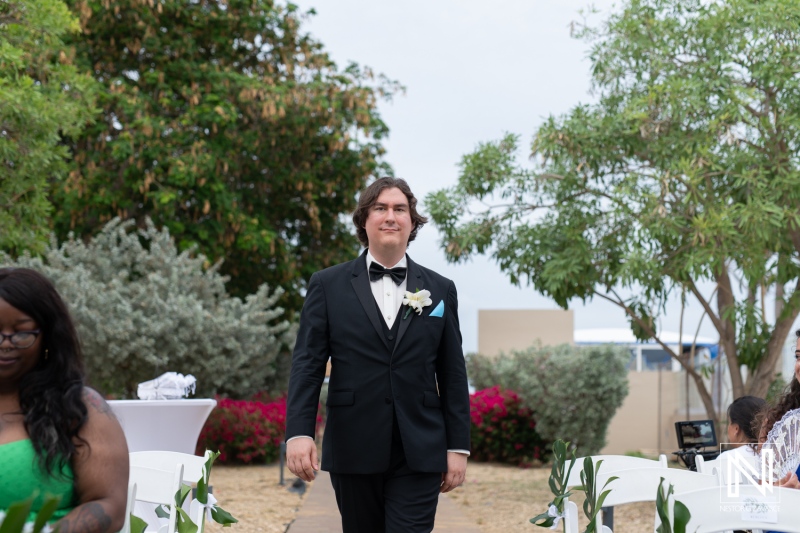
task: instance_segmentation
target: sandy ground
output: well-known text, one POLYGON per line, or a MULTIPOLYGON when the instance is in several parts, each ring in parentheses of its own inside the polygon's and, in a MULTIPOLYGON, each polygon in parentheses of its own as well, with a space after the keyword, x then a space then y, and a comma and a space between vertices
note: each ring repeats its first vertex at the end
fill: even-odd
MULTIPOLYGON (((451 497, 480 528, 485 533, 508 533, 546 531, 530 524, 529 519, 546 510, 552 498, 548 485, 549 468, 523 469, 502 465, 471 462, 469 465, 465 484, 451 493, 451 497)), ((279 470, 277 465, 236 467, 214 465, 210 482, 219 505, 233 514, 240 522, 228 530, 216 524, 210 524, 208 530, 228 533, 285 532, 303 503, 303 497, 287 490, 293 476, 286 471, 289 480, 285 488, 279 485, 279 470)), ((652 529, 655 509, 652 502, 622 506, 615 509, 614 533, 639 533, 652 529)), ((576 499, 581 517, 581 529, 585 527, 586 520, 581 507, 582 500, 576 499)))
POLYGON ((284 533, 292 522, 303 501, 303 496, 288 490, 295 477, 286 469, 287 482, 285 486, 279 485, 280 472, 277 464, 264 466, 235 466, 213 465, 210 481, 218 504, 240 521, 229 529, 212 522, 205 530, 229 533, 284 533))
MULTIPOLYGON (((550 531, 535 526, 529 522, 530 518, 546 511, 549 503, 553 497, 548 485, 550 468, 521 469, 504 465, 473 462, 469 464, 465 484, 451 493, 451 498, 461 506, 467 516, 473 519, 481 528, 484 533, 527 533, 550 531)), ((652 531, 655 509, 652 503, 624 505, 614 509, 614 533, 640 533, 648 530, 652 531)), ((582 498, 572 499, 579 505, 580 530, 586 527, 587 520, 583 514, 582 498)))

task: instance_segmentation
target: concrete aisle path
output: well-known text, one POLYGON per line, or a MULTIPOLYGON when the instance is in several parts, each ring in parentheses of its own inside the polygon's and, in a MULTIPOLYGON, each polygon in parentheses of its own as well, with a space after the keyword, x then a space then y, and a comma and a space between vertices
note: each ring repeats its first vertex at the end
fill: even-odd
MULTIPOLYGON (((328 473, 320 470, 294 522, 288 529, 288 533, 342 533, 341 521, 328 473)), ((440 495, 433 533, 481 533, 480 529, 465 516, 454 502, 445 495, 440 495)))

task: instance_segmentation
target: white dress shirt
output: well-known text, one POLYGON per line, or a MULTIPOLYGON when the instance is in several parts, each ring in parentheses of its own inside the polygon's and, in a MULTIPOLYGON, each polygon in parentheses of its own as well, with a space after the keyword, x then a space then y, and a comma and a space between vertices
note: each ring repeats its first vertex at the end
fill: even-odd
MULTIPOLYGON (((407 276, 398 286, 394 281, 391 276, 387 273, 380 279, 370 282, 372 293, 381 311, 382 316, 387 326, 391 329, 397 316, 400 312, 407 284, 407 276)), ((405 254, 402 259, 396 264, 390 267, 383 266, 386 268, 407 267, 407 259, 405 254)), ((377 262, 369 251, 366 253, 367 270, 373 262, 377 262)))

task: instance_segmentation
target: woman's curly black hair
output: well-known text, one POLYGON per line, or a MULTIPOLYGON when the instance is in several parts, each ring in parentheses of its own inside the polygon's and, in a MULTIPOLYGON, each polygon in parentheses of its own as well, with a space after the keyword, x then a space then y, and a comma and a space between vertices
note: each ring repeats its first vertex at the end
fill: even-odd
POLYGON ((77 435, 89 416, 83 399, 84 375, 80 346, 77 334, 66 305, 51 282, 43 275, 33 270, 24 268, 0 268, 0 297, 9 304, 32 318, 41 330, 40 358, 35 367, 20 380, 18 393, 21 412, 24 417, 24 425, 33 445, 40 465, 47 474, 60 473, 63 467, 71 462, 79 446, 87 444, 77 435))
MULTIPOLYGON (((800 384, 795 374, 792 378, 785 392, 777 401, 774 405, 769 407, 765 412, 763 423, 766 425, 766 430, 769 431, 775 423, 781 419, 788 411, 795 409, 800 408, 800 384)), ((796 337, 800 339, 800 330, 795 331, 796 337)))

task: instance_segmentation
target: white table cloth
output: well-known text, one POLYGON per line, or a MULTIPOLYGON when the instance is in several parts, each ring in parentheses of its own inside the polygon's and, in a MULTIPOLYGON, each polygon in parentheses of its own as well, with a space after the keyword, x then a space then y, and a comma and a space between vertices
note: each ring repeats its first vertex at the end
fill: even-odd
POLYGON ((179 399, 177 400, 113 400, 108 402, 120 422, 126 438, 129 452, 156 450, 166 450, 194 454, 198 438, 206 419, 217 403, 215 399, 179 399))

